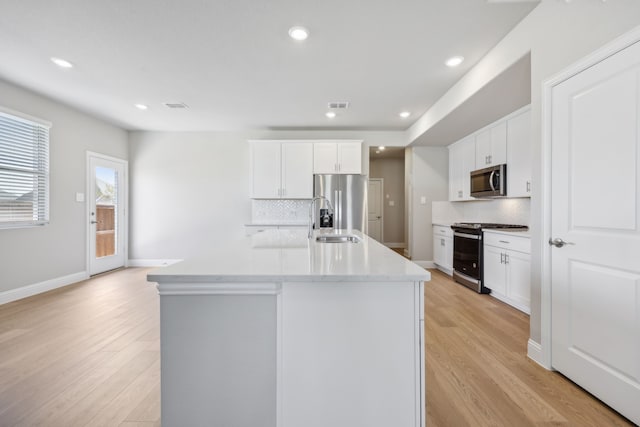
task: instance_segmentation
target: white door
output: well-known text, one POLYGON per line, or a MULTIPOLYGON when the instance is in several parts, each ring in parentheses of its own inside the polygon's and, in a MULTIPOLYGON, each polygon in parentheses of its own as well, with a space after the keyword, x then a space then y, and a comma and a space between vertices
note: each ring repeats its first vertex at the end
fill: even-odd
POLYGON ((552 366, 634 422, 640 424, 640 108, 640 43, 637 43, 558 84, 552 90, 551 137, 552 154, 551 238, 571 243, 552 247, 551 271, 552 366))
POLYGON ((125 211, 127 180, 126 181, 127 162, 93 153, 88 153, 88 202, 89 270, 90 276, 125 266, 126 240, 126 222, 125 211))
POLYGON ((370 178, 368 184, 368 235, 379 242, 383 242, 383 224, 382 220, 383 216, 382 214, 383 194, 383 180, 379 178, 370 178))

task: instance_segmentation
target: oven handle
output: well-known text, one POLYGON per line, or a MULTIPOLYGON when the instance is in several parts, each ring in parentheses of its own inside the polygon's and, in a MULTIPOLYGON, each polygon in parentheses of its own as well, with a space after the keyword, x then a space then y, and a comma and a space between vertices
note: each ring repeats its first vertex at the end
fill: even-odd
POLYGON ((479 240, 481 239, 479 235, 465 234, 466 233, 453 232, 454 236, 465 238, 473 239, 475 240, 479 240))

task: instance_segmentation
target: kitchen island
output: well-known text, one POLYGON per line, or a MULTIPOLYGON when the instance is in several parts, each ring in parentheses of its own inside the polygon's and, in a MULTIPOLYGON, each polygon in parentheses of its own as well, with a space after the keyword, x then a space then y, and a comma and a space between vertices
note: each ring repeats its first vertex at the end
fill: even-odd
POLYGON ((363 234, 354 232, 362 241, 355 243, 321 243, 307 237, 307 230, 267 230, 237 242, 221 244, 202 256, 152 271, 147 280, 157 282, 161 303, 161 356, 162 426, 359 427, 410 427, 424 426, 424 319, 423 282, 431 279, 428 272, 363 234))

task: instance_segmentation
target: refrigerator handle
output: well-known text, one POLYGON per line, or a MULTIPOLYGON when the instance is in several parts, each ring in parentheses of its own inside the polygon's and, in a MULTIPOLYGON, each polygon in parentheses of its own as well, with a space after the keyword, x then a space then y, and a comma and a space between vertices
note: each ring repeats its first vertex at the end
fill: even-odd
POLYGON ((339 201, 338 190, 334 190, 334 201, 333 205, 334 209, 333 228, 337 229, 339 222, 339 210, 340 206, 339 205, 339 201))
POLYGON ((343 210, 342 201, 343 203, 342 194, 342 190, 340 190, 338 191, 339 203, 339 225, 341 229, 344 228, 343 220, 342 215, 343 217, 343 210))

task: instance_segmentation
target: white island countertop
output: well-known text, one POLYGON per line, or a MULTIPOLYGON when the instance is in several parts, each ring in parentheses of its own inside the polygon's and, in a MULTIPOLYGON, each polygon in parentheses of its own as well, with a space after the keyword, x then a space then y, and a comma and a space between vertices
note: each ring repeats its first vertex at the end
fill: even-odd
MULTIPOLYGON (((207 253, 172 265, 154 270, 147 276, 149 281, 163 283, 262 282, 353 282, 426 281, 430 280, 430 273, 426 270, 358 231, 349 232, 337 231, 346 234, 354 234, 363 239, 357 243, 319 243, 314 239, 307 239, 307 229, 275 230, 269 230, 232 242, 217 241, 213 237, 211 250, 207 253)), ((315 235, 321 233, 315 230, 315 235)))

